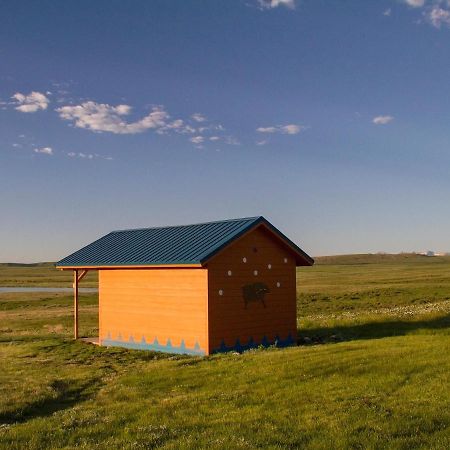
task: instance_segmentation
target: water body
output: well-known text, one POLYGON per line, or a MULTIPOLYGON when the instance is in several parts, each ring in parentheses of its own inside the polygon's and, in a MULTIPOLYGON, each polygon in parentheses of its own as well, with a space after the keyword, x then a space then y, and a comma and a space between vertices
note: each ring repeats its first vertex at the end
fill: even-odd
MULTIPOLYGON (((55 287, 0 287, 0 293, 29 293, 33 292, 60 293, 73 293, 73 288, 55 287)), ((79 293, 94 293, 98 292, 98 288, 79 288, 79 293)))

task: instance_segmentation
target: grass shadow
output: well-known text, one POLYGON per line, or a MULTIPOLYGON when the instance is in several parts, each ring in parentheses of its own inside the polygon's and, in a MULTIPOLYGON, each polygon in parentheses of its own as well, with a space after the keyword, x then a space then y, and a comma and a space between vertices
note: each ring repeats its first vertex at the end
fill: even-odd
POLYGON ((401 320, 373 321, 361 324, 350 324, 303 329, 298 328, 298 344, 308 344, 334 342, 355 340, 368 339, 376 339, 395 336, 401 336, 414 333, 420 330, 437 330, 450 328, 450 315, 446 315, 428 320, 401 320))
POLYGON ((47 417, 58 411, 70 408, 81 402, 86 401, 93 397, 102 385, 100 378, 95 378, 74 387, 71 381, 59 380, 54 380, 50 385, 51 393, 46 397, 40 399, 14 411, 5 412, 0 414, 0 424, 8 424, 23 423, 36 418, 47 417))

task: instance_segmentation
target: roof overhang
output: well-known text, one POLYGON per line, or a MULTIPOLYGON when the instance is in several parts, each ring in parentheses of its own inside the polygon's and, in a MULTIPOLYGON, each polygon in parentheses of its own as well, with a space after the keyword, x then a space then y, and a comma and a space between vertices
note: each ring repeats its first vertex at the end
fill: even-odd
POLYGON ((69 266, 55 265, 55 268, 61 270, 100 270, 135 269, 146 269, 153 268, 151 269, 183 268, 201 268, 204 266, 201 264, 176 264, 164 265, 154 264, 150 265, 146 264, 140 264, 138 265, 101 265, 91 266, 87 265, 73 266, 69 266))

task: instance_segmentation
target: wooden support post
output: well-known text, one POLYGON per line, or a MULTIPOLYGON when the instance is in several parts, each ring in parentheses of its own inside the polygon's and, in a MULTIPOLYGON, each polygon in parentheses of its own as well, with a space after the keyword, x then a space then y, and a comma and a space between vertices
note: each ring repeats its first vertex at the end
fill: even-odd
POLYGON ((73 284, 74 294, 74 340, 78 339, 78 280, 79 282, 78 275, 78 270, 74 270, 74 280, 73 284))
POLYGON ((80 282, 88 272, 88 269, 83 269, 85 270, 82 270, 80 275, 78 277, 78 282, 80 282))

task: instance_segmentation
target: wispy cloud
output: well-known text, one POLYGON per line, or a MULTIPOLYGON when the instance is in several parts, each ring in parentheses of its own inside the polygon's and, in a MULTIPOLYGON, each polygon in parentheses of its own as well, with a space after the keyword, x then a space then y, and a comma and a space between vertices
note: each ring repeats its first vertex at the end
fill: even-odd
MULTIPOLYGON (((224 128, 223 124, 211 122, 205 115, 197 112, 184 118, 172 118, 163 105, 153 106, 150 112, 136 116, 131 105, 101 103, 88 99, 83 100, 79 99, 75 101, 56 106, 54 110, 61 119, 70 123, 70 126, 98 133, 109 133, 121 135, 131 135, 150 131, 162 135, 185 135, 190 143, 198 147, 211 145, 215 143, 223 145, 241 145, 240 140, 224 128)), ((45 94, 34 91, 27 95, 17 93, 13 95, 14 102, 9 102, 8 104, 23 112, 34 112, 40 109, 47 109, 50 102, 45 94)), ((262 133, 298 134, 304 127, 292 124, 262 127, 257 130, 262 133)), ((37 148, 36 144, 31 143, 31 148, 36 147, 35 153, 53 154, 52 148, 48 147, 37 148)), ((90 153, 71 153, 61 153, 72 158, 89 158, 90 153)), ((54 95, 54 101, 58 101, 57 92, 53 94, 49 91, 45 91, 49 95, 54 95)))
POLYGON ((261 146, 263 146, 267 144, 269 142, 266 140, 259 140, 261 141, 257 141, 256 144, 256 145, 261 146))
POLYGON ((199 113, 195 113, 191 115, 191 118, 195 121, 201 123, 206 121, 207 120, 205 116, 199 113))
POLYGON ((48 155, 53 155, 53 149, 50 147, 44 147, 40 148, 35 148, 34 151, 36 153, 48 155))
POLYGON ((280 6, 283 6, 289 9, 295 9, 296 3, 295 5, 295 0, 258 0, 258 4, 261 10, 262 9, 272 9, 276 8, 280 6))
MULTIPOLYGON (((56 110, 62 119, 72 122, 75 127, 85 129, 96 132, 108 132, 116 134, 135 134, 142 133, 148 130, 152 130, 158 134, 165 135, 172 133, 188 135, 200 134, 213 131, 221 131, 224 129, 221 125, 207 124, 207 118, 203 115, 199 113, 194 114, 189 118, 196 123, 188 123, 182 119, 172 119, 163 106, 154 106, 149 114, 138 120, 134 121, 126 121, 132 111, 132 107, 126 104, 114 105, 99 103, 92 101, 87 101, 77 105, 68 105, 57 108, 56 110), (206 124, 202 127, 197 127, 196 124, 201 122, 206 124)), ((196 136, 190 139, 191 142, 199 141, 200 136, 196 136)))
POLYGON ((395 118, 389 115, 385 115, 383 116, 377 116, 372 119, 372 123, 373 123, 376 125, 385 125, 393 121, 394 119, 395 118))
POLYGON ((170 116, 161 106, 154 106, 152 112, 140 120, 133 122, 125 122, 124 117, 130 114, 132 108, 128 105, 122 105, 112 106, 108 104, 102 104, 91 101, 87 101, 80 105, 72 106, 65 106, 61 107, 56 110, 62 119, 72 121, 75 127, 87 129, 97 132, 110 132, 116 134, 132 134, 141 133, 150 129, 160 129, 168 126, 167 122, 170 116))
POLYGON ((425 0, 404 0, 404 4, 405 3, 409 6, 415 8, 423 7, 425 4, 425 0))
POLYGON ((260 127, 256 129, 257 132, 262 133, 277 133, 284 134, 295 135, 299 133, 305 129, 306 127, 300 125, 294 124, 289 124, 287 125, 281 125, 264 127, 260 127))
POLYGON ((36 112, 39 110, 43 110, 47 109, 49 103, 49 99, 42 93, 33 91, 29 94, 25 95, 21 93, 16 93, 12 96, 13 102, 16 106, 15 105, 15 109, 21 112, 27 113, 31 113, 36 112))
MULTIPOLYGON (((444 9, 437 5, 435 5, 426 13, 426 17, 428 20, 434 27, 439 28, 444 24, 445 25, 450 26, 450 10, 444 9)), ((449 4, 450 6, 450 1, 449 4)))
POLYGON ((386 9, 383 13, 383 15, 388 17, 391 16, 392 11, 391 8, 386 9))
POLYGON ((190 141, 195 144, 202 144, 204 142, 205 138, 202 136, 197 136, 190 138, 190 141))
POLYGON ((113 158, 109 156, 104 156, 94 153, 95 154, 79 152, 78 153, 74 152, 70 152, 66 154, 68 157, 73 158, 87 159, 90 160, 97 158, 108 160, 113 160, 113 158))
POLYGON ((92 154, 78 153, 72 152, 70 152, 66 155, 72 158, 92 159, 94 158, 94 155, 92 154))
POLYGON ((422 16, 424 17, 424 21, 420 20, 417 22, 424 22, 430 24, 436 28, 440 28, 444 25, 450 27, 450 0, 435 0, 431 1, 423 0, 403 0, 403 2, 413 8, 422 9, 422 16))

